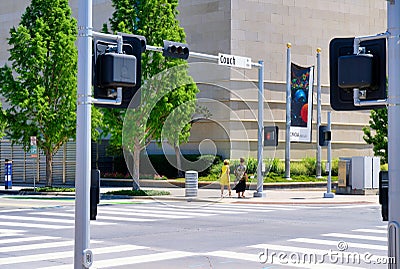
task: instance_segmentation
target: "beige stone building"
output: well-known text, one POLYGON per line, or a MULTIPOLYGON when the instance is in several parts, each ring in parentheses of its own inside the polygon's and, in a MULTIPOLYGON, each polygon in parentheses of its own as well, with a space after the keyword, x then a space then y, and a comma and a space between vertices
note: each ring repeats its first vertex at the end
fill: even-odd
MULTIPOLYGON (((215 55, 222 53, 251 57, 253 63, 263 59, 265 66, 264 78, 265 118, 265 125, 275 124, 279 126, 279 145, 276 151, 266 150, 265 156, 284 158, 285 136, 286 43, 292 43, 292 61, 300 65, 307 66, 316 65, 316 49, 321 47, 321 80, 323 85, 322 106, 322 123, 326 123, 326 111, 331 111, 329 100, 329 80, 328 49, 330 40, 335 37, 345 37, 380 33, 386 31, 386 1, 368 0, 181 0, 179 7, 180 12, 179 19, 187 34, 187 41, 192 51, 215 55)), ((211 153, 215 150, 224 157, 235 158, 249 154, 256 157, 257 141, 257 69, 235 70, 209 63, 204 65, 196 63, 191 66, 191 71, 201 90, 198 96, 201 104, 208 107, 212 114, 211 119, 196 122, 193 127, 190 143, 181 148, 185 152, 201 151, 205 153, 211 153)), ((332 111, 332 137, 333 157, 364 155, 373 155, 372 148, 364 143, 362 127, 368 125, 369 111, 359 112, 340 112, 332 111)), ((24 0, 2 0, 0 6, 0 64, 4 64, 8 59, 7 42, 10 27, 18 24, 21 15, 30 1, 24 0)), ((291 143, 292 158, 315 157, 316 145, 316 94, 314 89, 313 135, 311 143, 291 143)), ((93 0, 93 26, 98 32, 113 12, 110 0, 93 0)), ((70 0, 74 15, 77 16, 78 0, 70 0)), ((157 151, 156 146, 151 146, 148 152, 157 151)), ((324 160, 326 155, 324 150, 322 155, 324 160)))

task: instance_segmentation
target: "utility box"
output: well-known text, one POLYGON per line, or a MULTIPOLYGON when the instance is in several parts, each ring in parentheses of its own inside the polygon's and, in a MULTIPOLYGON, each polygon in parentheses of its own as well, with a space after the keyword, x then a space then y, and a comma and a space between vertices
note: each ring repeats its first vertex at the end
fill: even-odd
POLYGON ((339 158, 338 167, 338 187, 343 188, 347 188, 345 187, 351 186, 351 158, 339 158))
POLYGON ((379 157, 361 156, 352 157, 351 164, 352 162, 351 175, 352 180, 351 184, 352 194, 377 194, 379 186, 380 159, 379 157))

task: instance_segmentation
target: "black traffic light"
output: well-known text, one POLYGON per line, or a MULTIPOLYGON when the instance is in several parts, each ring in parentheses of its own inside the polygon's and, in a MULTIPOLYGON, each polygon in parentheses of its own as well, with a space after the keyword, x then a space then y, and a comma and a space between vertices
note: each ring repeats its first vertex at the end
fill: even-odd
POLYGON ((264 146, 272 146, 277 147, 278 145, 278 136, 279 130, 278 126, 265 126, 264 129, 264 146))
POLYGON ((91 176, 90 195, 90 220, 96 220, 97 212, 97 205, 99 204, 100 200, 100 171, 92 168, 91 172, 91 176))
POLYGON ((117 44, 116 42, 97 40, 94 45, 94 52, 93 65, 94 75, 93 79, 94 93, 94 98, 99 99, 107 99, 112 100, 116 98, 117 92, 117 87, 122 87, 122 103, 118 106, 110 104, 95 104, 95 106, 113 108, 127 108, 131 100, 141 85, 141 55, 146 49, 146 37, 122 33, 121 35, 123 39, 122 55, 117 53, 117 44))
POLYGON ((380 171, 379 176, 379 202, 381 205, 381 212, 382 220, 384 221, 388 221, 388 201, 389 197, 388 193, 389 187, 389 178, 388 171, 380 171))
POLYGON ((175 42, 164 40, 163 55, 163 56, 167 57, 184 59, 188 59, 189 55, 189 48, 187 44, 175 42))
POLYGON ((331 140, 331 132, 328 128, 328 126, 324 126, 323 125, 319 126, 319 146, 328 146, 328 145, 331 140))
POLYGON ((333 109, 338 111, 375 109, 384 106, 354 106, 353 88, 357 88, 366 93, 360 100, 379 100, 386 99, 387 94, 386 85, 386 38, 383 38, 365 41, 361 41, 359 46, 360 50, 360 54, 354 54, 354 38, 336 38, 331 40, 329 54, 330 78, 330 102, 333 109))

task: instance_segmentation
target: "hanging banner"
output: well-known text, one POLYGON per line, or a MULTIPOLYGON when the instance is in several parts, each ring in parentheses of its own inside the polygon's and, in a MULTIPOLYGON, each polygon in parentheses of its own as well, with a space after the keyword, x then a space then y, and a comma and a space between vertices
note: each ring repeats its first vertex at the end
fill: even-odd
POLYGON ((314 66, 308 67, 302 67, 295 64, 291 62, 291 115, 290 138, 290 142, 304 142, 311 143, 312 126, 312 122, 313 80, 313 76, 314 66))

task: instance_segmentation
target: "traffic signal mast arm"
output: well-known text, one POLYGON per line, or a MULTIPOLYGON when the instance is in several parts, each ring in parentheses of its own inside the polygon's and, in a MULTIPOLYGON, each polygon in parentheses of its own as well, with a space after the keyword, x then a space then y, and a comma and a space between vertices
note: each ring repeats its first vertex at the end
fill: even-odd
MULTIPOLYGON (((387 99, 369 100, 361 100, 359 96, 363 96, 367 95, 365 90, 361 90, 358 88, 354 88, 353 91, 354 107, 371 106, 388 105, 387 99)), ((367 41, 380 39, 384 38, 387 39, 390 35, 390 33, 386 32, 385 33, 379 34, 372 36, 365 36, 355 37, 354 40, 354 52, 353 50, 354 55, 359 55, 361 51, 360 48, 360 43, 363 41, 367 41)))
MULTIPOLYGON (((189 53, 189 57, 195 58, 208 60, 213 61, 218 61, 219 58, 218 55, 213 55, 202 53, 194 52, 190 51, 189 53)), ((146 45, 146 50, 158 52, 163 52, 164 50, 164 48, 163 47, 159 47, 148 45, 146 45)), ((251 62, 251 66, 259 68, 262 66, 259 63, 251 62)))

